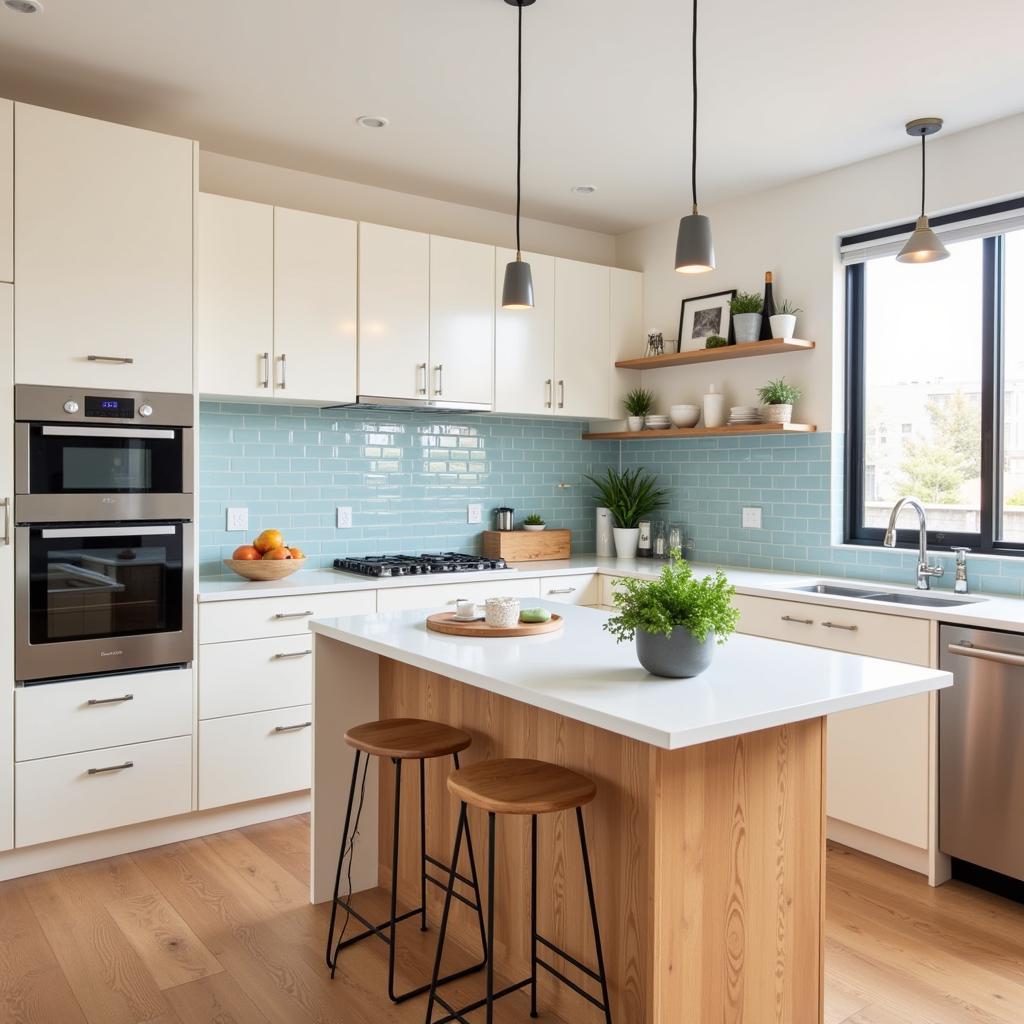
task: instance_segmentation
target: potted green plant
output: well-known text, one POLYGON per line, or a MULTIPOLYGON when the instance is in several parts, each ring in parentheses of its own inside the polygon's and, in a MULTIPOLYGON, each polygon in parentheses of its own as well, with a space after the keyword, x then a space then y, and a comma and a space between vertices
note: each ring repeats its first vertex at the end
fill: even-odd
POLYGON ((601 506, 609 510, 613 519, 613 535, 617 558, 635 558, 639 536, 639 522, 666 504, 666 492, 656 486, 656 478, 642 468, 619 470, 609 467, 603 477, 586 476, 598 489, 601 506))
POLYGON ((650 674, 672 678, 688 678, 698 675, 710 665, 716 644, 723 644, 736 628, 739 614, 732 601, 735 591, 720 568, 711 575, 697 579, 677 548, 672 550, 670 560, 656 580, 622 579, 616 583, 613 599, 617 611, 603 626, 620 642, 635 640, 638 660, 650 674))
POLYGON ((628 431, 635 432, 643 430, 645 418, 652 410, 654 402, 654 395, 652 391, 640 388, 629 390, 623 401, 627 414, 628 431))
POLYGON ((792 304, 787 299, 776 305, 776 313, 769 318, 773 337, 788 340, 794 337, 796 325, 796 314, 803 313, 801 309, 792 304))
POLYGON ((712 349, 728 346, 728 342, 726 338, 718 335, 709 335, 705 342, 705 349, 712 349))
POLYGON ((534 532, 544 531, 546 525, 545 520, 538 514, 534 513, 525 517, 523 521, 523 529, 527 531, 534 532))
POLYGON ((787 383, 783 377, 776 380, 772 380, 758 389, 758 396, 764 407, 762 411, 762 419, 768 423, 790 423, 792 419, 793 405, 802 395, 801 388, 787 383))
POLYGON ((757 293, 738 292, 730 302, 730 308, 735 337, 737 343, 753 342, 758 340, 760 333, 762 316, 763 300, 762 296, 757 293))

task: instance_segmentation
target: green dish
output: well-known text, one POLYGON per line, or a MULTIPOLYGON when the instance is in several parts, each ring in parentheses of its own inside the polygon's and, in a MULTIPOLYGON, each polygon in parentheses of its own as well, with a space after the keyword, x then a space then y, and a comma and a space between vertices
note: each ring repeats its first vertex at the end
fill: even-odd
POLYGON ((520 617, 520 621, 524 623, 541 623, 550 621, 552 615, 549 610, 542 608, 529 608, 521 610, 520 617))

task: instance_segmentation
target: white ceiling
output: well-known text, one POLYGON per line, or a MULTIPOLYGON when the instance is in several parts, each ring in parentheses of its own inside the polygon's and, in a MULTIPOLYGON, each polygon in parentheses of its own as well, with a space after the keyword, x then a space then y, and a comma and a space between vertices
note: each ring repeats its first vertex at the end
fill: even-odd
MULTIPOLYGON (((491 209, 510 210, 513 204, 515 8, 497 0, 46 0, 44 13, 27 17, 0 9, 0 94, 196 138, 209 150, 491 209), (391 126, 375 131, 355 126, 357 114, 387 115, 391 126)), ((708 203, 909 145, 902 122, 915 116, 941 114, 951 132, 1024 110, 1020 49, 1024 28, 1023 0, 704 0, 701 9, 701 199, 708 203)), ((525 11, 524 215, 615 233, 688 210, 689 4, 683 0, 540 0, 525 11), (596 184, 593 197, 574 196, 570 185, 596 184)))

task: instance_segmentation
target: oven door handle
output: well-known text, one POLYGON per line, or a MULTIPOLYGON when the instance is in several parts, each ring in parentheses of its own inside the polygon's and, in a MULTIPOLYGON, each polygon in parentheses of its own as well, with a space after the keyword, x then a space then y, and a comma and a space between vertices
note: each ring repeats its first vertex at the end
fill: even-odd
POLYGON ((84 437, 114 439, 175 439, 176 431, 168 429, 146 429, 113 427, 103 428, 68 426, 57 426, 43 425, 40 432, 45 436, 84 437))
POLYGON ((152 526, 141 525, 126 527, 88 527, 66 528, 46 528, 41 530, 42 539, 120 537, 173 535, 179 527, 172 525, 152 526))

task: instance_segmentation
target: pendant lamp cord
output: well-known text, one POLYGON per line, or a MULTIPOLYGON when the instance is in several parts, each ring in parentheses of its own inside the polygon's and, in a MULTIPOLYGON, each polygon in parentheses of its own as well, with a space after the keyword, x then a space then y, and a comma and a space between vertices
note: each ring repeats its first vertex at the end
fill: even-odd
POLYGON ((921 139, 922 145, 921 162, 922 170, 921 193, 921 215, 925 216, 926 196, 925 198, 926 175, 926 135, 922 134, 921 139))
POLYGON ((521 169, 522 129, 522 45, 523 23, 523 7, 521 2, 517 4, 518 12, 517 98, 517 150, 516 173, 516 240, 517 260, 521 260, 520 221, 521 201, 521 169))
POLYGON ((697 119, 698 97, 697 58, 697 0, 693 0, 692 41, 692 93, 693 97, 692 140, 691 182, 693 205, 693 214, 696 215, 698 211, 697 200, 697 119))

